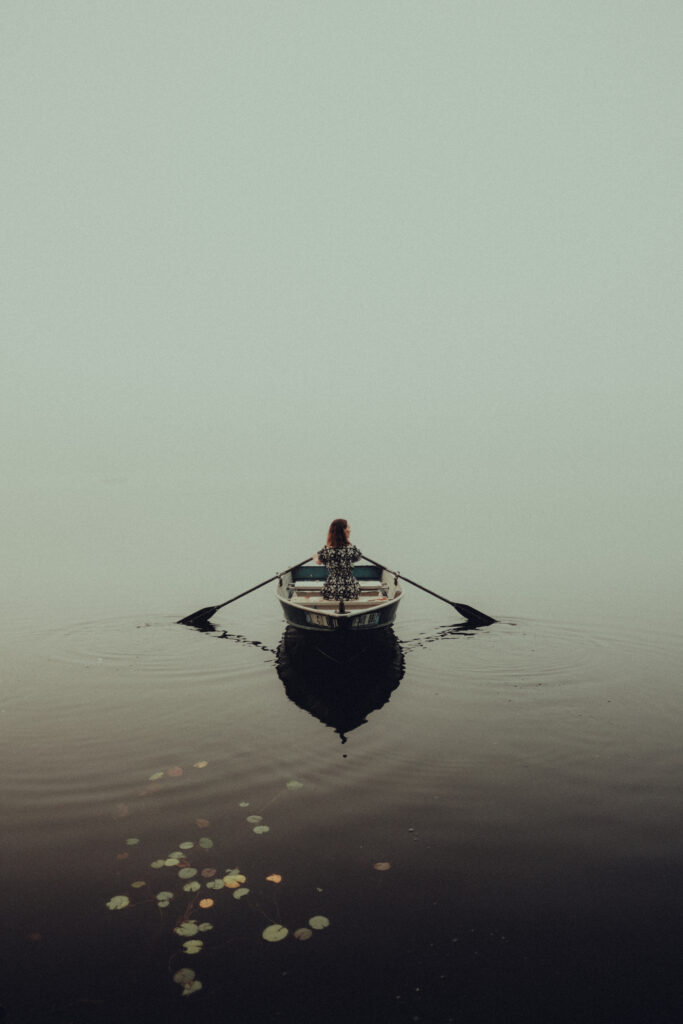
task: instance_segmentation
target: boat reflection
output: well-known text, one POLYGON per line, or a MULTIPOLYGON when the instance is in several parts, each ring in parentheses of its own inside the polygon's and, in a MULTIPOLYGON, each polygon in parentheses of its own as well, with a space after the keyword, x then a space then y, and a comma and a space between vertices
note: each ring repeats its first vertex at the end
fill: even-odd
POLYGON ((392 629, 388 628, 356 637, 346 634, 342 643, 330 643, 329 639, 288 626, 285 630, 276 653, 276 668, 288 698, 295 704, 338 733, 343 744, 347 741, 347 734, 364 724, 371 713, 385 705, 405 674, 404 653, 392 629))

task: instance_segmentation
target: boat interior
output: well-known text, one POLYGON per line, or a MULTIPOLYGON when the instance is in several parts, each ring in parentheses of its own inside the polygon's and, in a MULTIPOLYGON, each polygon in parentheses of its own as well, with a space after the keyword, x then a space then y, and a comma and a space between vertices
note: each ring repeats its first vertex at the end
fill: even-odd
MULTIPOLYGON (((325 566, 301 566, 282 579, 282 587, 288 600, 307 608, 334 612, 339 609, 338 599, 329 600, 322 598, 322 592, 327 573, 325 566)), ((399 597, 401 593, 400 586, 394 583, 393 576, 372 566, 354 566, 353 570, 360 587, 360 592, 357 598, 344 601, 345 612, 350 612, 369 608, 399 597)))

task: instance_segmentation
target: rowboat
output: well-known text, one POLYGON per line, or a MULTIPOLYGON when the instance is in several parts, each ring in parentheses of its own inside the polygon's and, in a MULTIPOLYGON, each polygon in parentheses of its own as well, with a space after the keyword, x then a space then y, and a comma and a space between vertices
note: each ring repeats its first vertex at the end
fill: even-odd
POLYGON ((321 594, 329 570, 323 565, 301 565, 292 568, 279 575, 276 589, 276 595, 281 605, 287 623, 299 629, 331 634, 343 631, 364 631, 381 629, 390 625, 394 622, 402 592, 398 576, 389 570, 374 564, 368 565, 353 565, 353 573, 360 586, 360 593, 357 598, 346 601, 324 599, 321 594))

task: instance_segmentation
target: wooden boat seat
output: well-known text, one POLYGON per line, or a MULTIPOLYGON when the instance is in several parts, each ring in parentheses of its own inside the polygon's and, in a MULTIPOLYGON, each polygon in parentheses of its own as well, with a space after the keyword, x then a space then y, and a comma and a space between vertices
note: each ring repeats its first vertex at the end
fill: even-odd
MULTIPOLYGON (((375 607, 388 600, 388 596, 368 596, 344 602, 345 610, 349 611, 375 607)), ((304 597, 299 603, 307 608, 315 610, 326 610, 337 611, 339 607, 339 600, 326 600, 319 597, 304 597)))
MULTIPOLYGON (((317 587, 301 586, 297 585, 293 592, 293 597, 303 596, 320 595, 323 587, 317 587)), ((374 595, 379 596, 386 596, 386 589, 377 585, 365 587, 361 586, 360 591, 361 595, 366 596, 374 595)))

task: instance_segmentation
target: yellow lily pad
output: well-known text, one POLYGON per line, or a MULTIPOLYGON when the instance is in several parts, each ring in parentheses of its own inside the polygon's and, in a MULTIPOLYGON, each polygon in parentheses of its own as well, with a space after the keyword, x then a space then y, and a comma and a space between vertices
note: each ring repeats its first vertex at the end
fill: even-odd
POLYGON ((236 889, 246 881, 246 877, 242 874, 237 873, 226 875, 222 880, 223 884, 228 888, 236 889))

